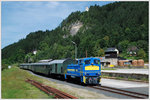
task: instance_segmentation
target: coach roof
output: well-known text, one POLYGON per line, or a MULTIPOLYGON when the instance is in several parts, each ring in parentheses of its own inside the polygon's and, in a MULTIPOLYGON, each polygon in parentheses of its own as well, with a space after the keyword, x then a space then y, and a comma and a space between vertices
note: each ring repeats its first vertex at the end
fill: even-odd
POLYGON ((49 62, 43 63, 30 63, 20 64, 23 65, 49 65, 58 63, 62 63, 67 60, 69 59, 62 59, 60 60, 54 60, 49 62))

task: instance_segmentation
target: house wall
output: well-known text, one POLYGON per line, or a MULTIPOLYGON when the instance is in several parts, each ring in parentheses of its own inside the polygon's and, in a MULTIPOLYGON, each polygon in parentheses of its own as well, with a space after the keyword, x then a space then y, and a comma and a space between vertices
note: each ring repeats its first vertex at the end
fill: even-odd
POLYGON ((110 65, 113 65, 118 66, 118 59, 116 58, 110 58, 108 59, 109 58, 105 59, 105 62, 110 62, 110 65))

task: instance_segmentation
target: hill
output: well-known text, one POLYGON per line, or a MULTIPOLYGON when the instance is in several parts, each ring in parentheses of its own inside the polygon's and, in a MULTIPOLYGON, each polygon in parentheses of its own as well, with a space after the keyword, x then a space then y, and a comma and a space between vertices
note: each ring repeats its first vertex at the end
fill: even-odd
POLYGON ((135 57, 137 59, 143 58, 146 61, 148 61, 148 2, 116 2, 114 3, 108 4, 104 6, 100 6, 96 5, 94 6, 90 6, 89 11, 80 12, 80 11, 73 12, 64 20, 62 22, 56 29, 52 30, 40 31, 32 32, 23 39, 20 40, 16 43, 14 43, 2 49, 2 62, 4 65, 7 64, 27 62, 33 62, 37 61, 41 59, 53 59, 70 58, 74 58, 74 54, 75 50, 74 45, 71 41, 73 41, 77 44, 78 50, 78 58, 85 57, 85 53, 87 49, 88 56, 104 56, 104 50, 108 47, 114 47, 118 48, 121 53, 121 56, 128 56, 130 51, 132 51, 132 47, 137 49, 134 49, 137 53, 135 57), (37 55, 32 54, 33 50, 37 50, 37 55))

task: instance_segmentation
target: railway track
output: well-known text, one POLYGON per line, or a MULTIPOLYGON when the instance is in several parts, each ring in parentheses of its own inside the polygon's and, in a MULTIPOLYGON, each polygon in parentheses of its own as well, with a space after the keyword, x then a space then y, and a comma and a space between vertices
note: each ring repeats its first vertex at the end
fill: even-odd
POLYGON ((114 93, 122 95, 131 97, 139 99, 148 99, 149 95, 141 93, 134 92, 120 89, 111 87, 103 86, 88 86, 88 87, 100 90, 102 90, 114 93))
POLYGON ((35 86, 49 95, 55 95, 53 96, 57 99, 78 99, 78 98, 71 95, 63 92, 54 88, 53 88, 49 86, 44 85, 34 80, 28 79, 26 79, 26 83, 27 82, 35 86))

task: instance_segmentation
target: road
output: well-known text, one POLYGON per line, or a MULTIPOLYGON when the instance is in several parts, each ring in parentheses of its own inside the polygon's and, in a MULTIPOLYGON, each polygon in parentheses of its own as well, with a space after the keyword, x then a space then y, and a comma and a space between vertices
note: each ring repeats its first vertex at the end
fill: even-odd
MULTIPOLYGON (((116 88, 124 89, 125 90, 132 91, 136 92, 134 91, 141 93, 149 94, 149 83, 134 82, 121 80, 109 79, 102 78, 101 83, 104 86, 108 86, 116 88)), ((98 92, 96 93, 102 94, 109 97, 113 98, 124 99, 129 99, 133 98, 131 97, 120 95, 113 93, 101 90, 94 89, 84 86, 81 85, 68 82, 56 79, 54 79, 47 77, 35 74, 29 71, 32 74, 37 76, 41 78, 47 79, 47 80, 55 82, 59 84, 63 84, 73 87, 81 89, 85 89, 89 91, 98 92)))

